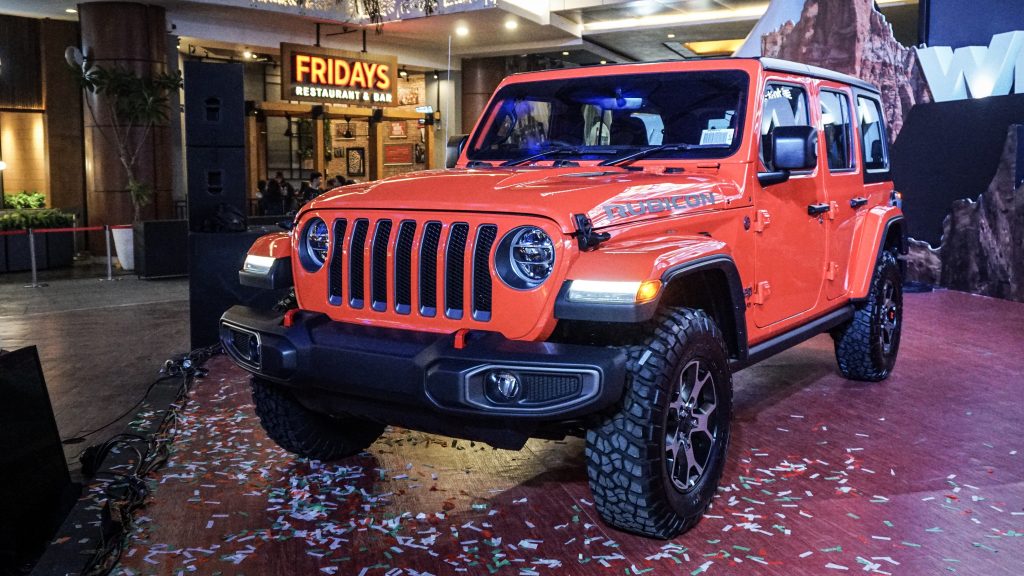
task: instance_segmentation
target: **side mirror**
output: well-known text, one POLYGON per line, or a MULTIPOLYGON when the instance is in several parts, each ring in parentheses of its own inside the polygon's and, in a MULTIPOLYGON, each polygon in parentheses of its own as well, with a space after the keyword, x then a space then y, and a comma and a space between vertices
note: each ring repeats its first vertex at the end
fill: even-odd
POLYGON ((779 171, 788 170, 804 170, 813 169, 817 164, 817 145, 818 139, 817 130, 810 126, 780 126, 773 129, 771 134, 772 162, 774 169, 779 171))
POLYGON ((458 135, 449 137, 446 148, 446 156, 445 165, 448 169, 455 167, 466 143, 468 139, 468 135, 458 135))

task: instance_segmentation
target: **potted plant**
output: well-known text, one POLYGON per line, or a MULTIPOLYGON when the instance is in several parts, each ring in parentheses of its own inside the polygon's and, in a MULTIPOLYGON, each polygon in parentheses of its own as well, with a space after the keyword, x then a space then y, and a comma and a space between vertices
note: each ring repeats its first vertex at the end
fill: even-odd
MULTIPOLYGON (((170 114, 170 94, 183 86, 180 72, 155 74, 151 76, 144 76, 120 66, 108 67, 83 61, 80 66, 74 58, 71 67, 83 89, 87 92, 86 104, 96 126, 100 126, 94 107, 103 107, 108 120, 107 125, 99 128, 99 132, 116 149, 133 207, 133 223, 137 228, 141 221, 141 210, 152 201, 152 183, 141 181, 137 176, 137 160, 153 127, 167 122, 170 114)), ((127 270, 134 270, 133 229, 113 230, 117 255, 122 267, 127 270)))

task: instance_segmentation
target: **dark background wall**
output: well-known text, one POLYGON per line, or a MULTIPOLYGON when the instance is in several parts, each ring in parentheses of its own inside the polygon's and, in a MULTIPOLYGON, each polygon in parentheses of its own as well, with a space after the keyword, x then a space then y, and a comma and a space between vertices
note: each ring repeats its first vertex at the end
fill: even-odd
POLYGON ((922 41, 931 46, 950 46, 954 48, 973 45, 987 46, 992 36, 1000 33, 1024 29, 1024 3, 1020 0, 921 0, 920 5, 921 13, 922 41))
POLYGON ((40 81, 41 65, 39 35, 40 31, 40 21, 34 19, 0 15, 0 109, 41 110, 43 106, 43 91, 40 81))

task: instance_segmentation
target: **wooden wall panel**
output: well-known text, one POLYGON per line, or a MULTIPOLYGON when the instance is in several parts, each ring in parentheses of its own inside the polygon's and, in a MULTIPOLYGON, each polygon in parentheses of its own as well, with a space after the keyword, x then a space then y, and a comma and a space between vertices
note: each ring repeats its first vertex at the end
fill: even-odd
POLYGON ((40 80, 41 66, 39 37, 40 31, 40 20, 4 15, 0 15, 0 109, 39 110, 43 109, 43 92, 40 80))

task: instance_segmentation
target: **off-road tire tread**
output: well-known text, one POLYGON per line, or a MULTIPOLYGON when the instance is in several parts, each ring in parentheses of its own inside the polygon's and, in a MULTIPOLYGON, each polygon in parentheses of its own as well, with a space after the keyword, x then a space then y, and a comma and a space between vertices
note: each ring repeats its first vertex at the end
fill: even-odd
MULTIPOLYGON (((663 390, 658 386, 664 379, 672 377, 682 343, 702 332, 712 335, 721 347, 726 358, 728 354, 723 337, 717 326, 703 311, 683 308, 669 308, 662 311, 651 323, 646 344, 627 347, 627 370, 630 375, 621 409, 600 425, 587 430, 585 453, 589 483, 599 513, 606 522, 622 530, 650 537, 668 539, 688 530, 697 524, 712 498, 713 490, 700 509, 685 517, 678 515, 666 497, 665 490, 675 488, 663 486, 661 440, 654 435, 655 423, 660 421, 663 390), (640 361, 647 350, 651 352, 642 366, 640 361)), ((731 383, 728 398, 718 400, 729 404, 726 408, 731 415, 731 383)), ((713 478, 713 484, 717 486, 719 478, 713 478)), ((725 440, 727 450, 728 434, 725 440)))
POLYGON ((286 390, 272 383, 253 377, 251 381, 252 394, 256 413, 269 437, 285 450, 306 458, 327 461, 336 460, 354 455, 366 449, 383 433, 385 425, 348 416, 337 418, 314 412, 304 407, 286 390))
POLYGON ((874 337, 872 324, 875 312, 877 294, 882 288, 885 276, 893 270, 902 279, 899 266, 895 254, 889 251, 883 251, 876 265, 866 301, 856 307, 853 318, 845 324, 837 328, 833 333, 836 360, 841 373, 845 378, 858 381, 875 382, 885 380, 891 373, 891 366, 878 365, 873 348, 874 337))

